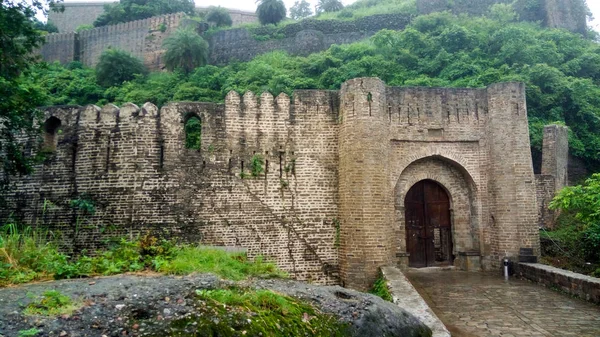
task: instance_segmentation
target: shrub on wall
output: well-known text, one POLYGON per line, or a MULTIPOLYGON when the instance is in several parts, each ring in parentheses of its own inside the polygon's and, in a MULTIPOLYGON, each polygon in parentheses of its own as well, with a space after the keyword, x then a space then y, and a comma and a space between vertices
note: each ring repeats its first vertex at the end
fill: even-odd
POLYGON ((213 24, 218 27, 226 27, 231 26, 233 22, 229 13, 226 8, 218 7, 211 7, 207 13, 204 19, 208 22, 213 24))
POLYGON ((286 9, 284 4, 282 0, 259 0, 259 4, 256 12, 258 16, 259 20, 263 25, 270 24, 277 24, 285 18, 286 14, 286 9))

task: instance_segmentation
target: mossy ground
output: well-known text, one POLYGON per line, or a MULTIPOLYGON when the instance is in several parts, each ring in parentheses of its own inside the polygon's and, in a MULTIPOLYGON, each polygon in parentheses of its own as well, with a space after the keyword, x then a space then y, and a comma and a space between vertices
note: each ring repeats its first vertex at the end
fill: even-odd
MULTIPOLYGON (((170 336, 221 336, 225 337, 242 336, 348 336, 348 326, 331 315, 321 313, 307 303, 267 290, 256 290, 236 288, 216 290, 205 290, 197 291, 194 298, 196 311, 169 323, 168 330, 170 336)), ((159 327, 156 334, 150 334, 147 336, 164 336, 165 332, 164 327, 159 327)))

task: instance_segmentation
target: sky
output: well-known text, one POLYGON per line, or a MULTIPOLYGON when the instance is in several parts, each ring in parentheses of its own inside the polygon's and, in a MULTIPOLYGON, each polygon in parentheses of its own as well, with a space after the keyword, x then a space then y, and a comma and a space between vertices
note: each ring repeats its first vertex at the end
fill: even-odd
MULTIPOLYGON (((250 0, 195 0, 196 4, 203 7, 212 6, 220 6, 233 9, 238 9, 251 11, 255 11, 256 7, 256 0, 250 0)), ((596 29, 594 30, 600 31, 600 0, 587 0, 588 5, 595 19, 595 20, 589 24, 596 29)), ((65 2, 98 2, 103 0, 65 0, 65 2)), ((295 0, 284 0, 287 9, 294 5, 295 0)), ((341 0, 345 5, 353 3, 356 0, 341 0)), ((307 0, 313 5, 313 10, 318 0, 307 0)), ((113 0, 106 2, 115 2, 113 0)))

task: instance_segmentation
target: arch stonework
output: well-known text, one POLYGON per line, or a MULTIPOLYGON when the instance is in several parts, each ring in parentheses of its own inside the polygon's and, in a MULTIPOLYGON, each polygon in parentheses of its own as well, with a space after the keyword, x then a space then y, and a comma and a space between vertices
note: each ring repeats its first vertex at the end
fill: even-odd
POLYGON ((456 258, 456 263, 460 265, 463 254, 458 254, 468 252, 472 255, 480 254, 481 248, 480 242, 481 202, 478 197, 475 183, 466 170, 454 161, 440 156, 436 155, 414 160, 406 167, 402 171, 394 187, 394 213, 393 226, 395 231, 396 255, 401 257, 400 263, 406 265, 408 261, 406 254, 406 240, 404 199, 411 187, 423 180, 433 180, 442 186, 446 191, 450 199, 453 246, 453 253, 456 258))

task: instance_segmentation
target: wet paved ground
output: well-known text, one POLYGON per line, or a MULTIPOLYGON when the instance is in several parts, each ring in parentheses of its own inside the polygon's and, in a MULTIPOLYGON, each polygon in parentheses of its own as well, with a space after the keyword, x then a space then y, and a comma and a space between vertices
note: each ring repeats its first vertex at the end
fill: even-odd
POLYGON ((443 270, 410 270, 406 275, 450 331, 453 337, 522 336, 585 336, 600 337, 600 307, 526 281, 512 279, 507 283, 498 274, 477 273, 443 270))

